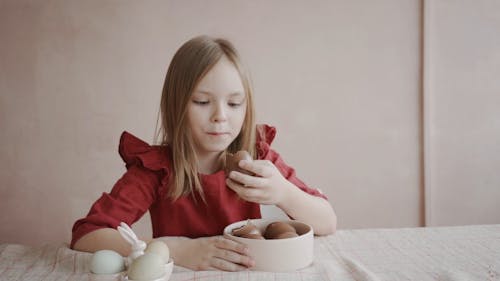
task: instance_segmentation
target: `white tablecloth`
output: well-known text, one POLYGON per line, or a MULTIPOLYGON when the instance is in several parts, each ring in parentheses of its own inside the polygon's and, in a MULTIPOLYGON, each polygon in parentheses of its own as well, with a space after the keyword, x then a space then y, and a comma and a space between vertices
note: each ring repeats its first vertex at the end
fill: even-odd
MULTIPOLYGON (((276 273, 247 271, 233 273, 229 272, 209 271, 194 272, 176 266, 170 280, 177 281, 201 280, 205 281, 216 280, 220 281, 241 280, 252 281, 335 280, 419 280, 500 280, 500 225, 479 225, 473 226, 385 229, 340 230, 334 235, 323 237, 315 237, 315 256, 313 264, 309 267, 295 272, 276 273)), ((47 281, 58 280, 88 280, 88 265, 91 254, 71 250, 64 244, 35 247, 13 244, 0 244, 0 280, 43 280, 47 281)))

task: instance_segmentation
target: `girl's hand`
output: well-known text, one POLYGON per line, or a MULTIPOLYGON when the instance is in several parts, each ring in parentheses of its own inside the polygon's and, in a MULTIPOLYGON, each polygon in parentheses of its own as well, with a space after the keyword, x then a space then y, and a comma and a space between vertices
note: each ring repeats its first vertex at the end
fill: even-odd
POLYGON ((226 238, 222 236, 213 236, 194 239, 190 239, 182 240, 186 243, 181 247, 179 247, 179 252, 175 262, 184 267, 195 270, 213 270, 236 271, 246 270, 246 269, 255 265, 255 263, 251 257, 249 257, 248 249, 245 245, 226 238))
POLYGON ((253 172, 256 176, 247 175, 233 170, 226 181, 227 185, 240 196, 244 200, 261 204, 270 204, 279 205, 282 203, 287 192, 287 187, 290 187, 291 183, 287 181, 272 162, 268 160, 261 160, 247 161, 243 160, 238 163, 240 167, 249 171, 253 172))

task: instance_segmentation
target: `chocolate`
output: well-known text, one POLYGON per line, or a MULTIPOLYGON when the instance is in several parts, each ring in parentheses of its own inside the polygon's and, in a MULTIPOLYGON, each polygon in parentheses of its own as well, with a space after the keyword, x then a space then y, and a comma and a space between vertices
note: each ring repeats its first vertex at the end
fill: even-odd
POLYGON ((283 239, 297 237, 300 235, 295 231, 297 230, 293 226, 285 222, 274 222, 267 225, 267 226, 263 236, 261 232, 249 219, 246 224, 242 226, 232 229, 231 234, 238 237, 263 240, 268 239, 283 239))
POLYGON ((277 235, 274 239, 283 239, 296 237, 300 236, 295 232, 284 232, 282 233, 277 235))
MULTIPOLYGON (((293 226, 285 222, 273 222, 268 225, 264 233, 264 237, 267 239, 275 239, 290 238, 288 237, 282 237, 279 236, 283 236, 284 233, 292 233, 297 234, 295 229, 293 226)), ((292 234, 288 234, 285 236, 289 236, 292 234)), ((292 236, 295 237, 299 235, 297 235, 296 236, 292 236)))
POLYGON ((232 230, 232 235, 240 237, 248 238, 253 239, 264 239, 259 229, 253 224, 252 224, 250 220, 248 220, 246 225, 236 228, 232 230))
POLYGON ((231 171, 236 171, 253 176, 254 174, 251 172, 247 170, 240 168, 238 164, 242 160, 247 160, 251 161, 253 160, 251 156, 247 151, 241 150, 234 154, 228 153, 226 155, 225 163, 226 163, 225 167, 226 173, 228 176, 231 171))

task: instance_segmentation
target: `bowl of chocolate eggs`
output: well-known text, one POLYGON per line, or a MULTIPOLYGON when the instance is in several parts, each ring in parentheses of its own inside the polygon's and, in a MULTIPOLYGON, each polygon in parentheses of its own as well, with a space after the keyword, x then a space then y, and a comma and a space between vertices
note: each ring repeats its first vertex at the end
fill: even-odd
POLYGON ((312 227, 304 223, 292 220, 284 221, 274 221, 263 219, 254 219, 232 223, 224 228, 224 236, 232 240, 243 243, 249 248, 250 254, 255 261, 255 266, 250 270, 280 272, 297 270, 309 266, 313 260, 313 231, 312 227))

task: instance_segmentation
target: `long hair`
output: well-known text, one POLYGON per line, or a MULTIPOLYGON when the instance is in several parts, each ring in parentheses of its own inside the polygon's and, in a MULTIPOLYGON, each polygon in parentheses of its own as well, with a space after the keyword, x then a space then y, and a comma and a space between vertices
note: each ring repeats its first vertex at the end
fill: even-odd
POLYGON ((225 151, 233 154, 239 150, 247 150, 255 159, 255 118, 252 89, 249 75, 245 69, 235 48, 228 40, 206 36, 198 36, 184 43, 175 54, 169 66, 164 82, 160 106, 161 118, 161 127, 157 135, 161 136, 161 144, 169 147, 172 155, 173 172, 169 177, 168 197, 175 201, 181 196, 189 194, 194 195, 194 190, 204 199, 204 195, 198 172, 197 157, 186 116, 188 103, 194 90, 199 82, 212 67, 219 61, 221 57, 226 56, 234 65, 239 73, 246 94, 246 113, 240 133, 225 151))

